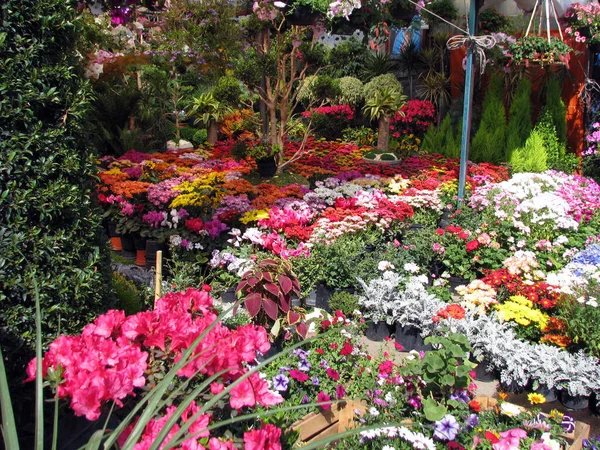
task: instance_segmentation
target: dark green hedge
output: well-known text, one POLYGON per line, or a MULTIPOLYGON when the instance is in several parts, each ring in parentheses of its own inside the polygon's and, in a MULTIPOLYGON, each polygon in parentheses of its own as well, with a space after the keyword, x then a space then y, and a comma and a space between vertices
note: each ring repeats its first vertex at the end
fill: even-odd
POLYGON ((93 149, 87 144, 90 140, 85 131, 91 91, 90 85, 80 77, 81 63, 77 56, 75 45, 79 36, 76 3, 65 0, 5 0, 1 3, 0 27, 0 345, 8 361, 13 377, 23 373, 23 364, 31 357, 34 341, 34 308, 32 284, 34 275, 40 290, 43 313, 43 331, 46 344, 60 332, 77 332, 99 312, 107 309, 111 283, 107 250, 99 215, 92 199, 96 169, 93 149))

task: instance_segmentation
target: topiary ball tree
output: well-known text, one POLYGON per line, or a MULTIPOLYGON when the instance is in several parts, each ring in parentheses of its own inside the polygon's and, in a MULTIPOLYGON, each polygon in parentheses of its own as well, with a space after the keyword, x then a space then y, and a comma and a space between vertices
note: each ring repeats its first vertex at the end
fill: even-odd
POLYGON ((90 138, 86 133, 91 87, 80 75, 81 64, 75 48, 80 29, 76 2, 63 0, 5 0, 1 5, 0 40, 0 191, 0 346, 7 360, 7 371, 17 385, 24 377, 25 365, 32 356, 35 342, 34 284, 39 291, 42 313, 43 338, 45 345, 59 333, 77 333, 99 313, 107 309, 111 283, 108 253, 99 213, 93 200, 96 169, 94 149, 89 146, 90 138))

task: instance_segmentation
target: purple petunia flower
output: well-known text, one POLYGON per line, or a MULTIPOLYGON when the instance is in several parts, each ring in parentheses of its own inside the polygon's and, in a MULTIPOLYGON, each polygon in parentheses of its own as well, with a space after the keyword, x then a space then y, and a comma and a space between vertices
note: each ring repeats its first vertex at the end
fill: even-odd
POLYGON ((475 428, 479 423, 479 419, 477 414, 471 414, 465 421, 465 428, 468 430, 475 428))
POLYGON ((320 381, 318 377, 316 375, 312 377, 312 385, 318 386, 320 385, 320 381))
POLYGON ((310 370, 310 364, 307 359, 303 359, 298 362, 298 369, 302 371, 307 372, 310 370))
POLYGON ((451 400, 460 401, 458 402, 468 403, 470 399, 466 391, 464 390, 456 390, 450 397, 451 400))
POLYGON ((274 389, 280 392, 284 392, 288 390, 289 381, 288 377, 282 374, 279 374, 272 378, 273 382, 274 389))
POLYGON ((452 414, 447 414, 444 418, 439 421, 435 422, 435 428, 434 437, 440 440, 449 441, 454 440, 456 437, 460 428, 459 424, 452 414))
POLYGON ((304 395, 304 396, 301 401, 302 404, 305 404, 310 402, 310 397, 309 399, 308 395, 304 395))

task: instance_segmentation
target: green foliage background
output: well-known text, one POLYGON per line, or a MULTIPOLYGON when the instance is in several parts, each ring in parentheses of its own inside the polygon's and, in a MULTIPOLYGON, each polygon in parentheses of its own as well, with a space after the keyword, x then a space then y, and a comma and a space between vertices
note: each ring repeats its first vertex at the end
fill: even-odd
POLYGON ((76 2, 61 0, 7 0, 1 4, 0 39, 0 200, 0 345, 8 361, 9 376, 18 384, 24 378, 24 366, 31 357, 34 346, 34 301, 32 297, 34 278, 39 288, 43 315, 43 331, 45 343, 56 336, 58 330, 63 333, 77 332, 100 312, 107 309, 111 283, 106 242, 98 213, 92 199, 96 168, 93 148, 88 147, 89 137, 85 133, 91 94, 90 85, 79 76, 75 44, 79 35, 80 26, 76 15, 76 2))

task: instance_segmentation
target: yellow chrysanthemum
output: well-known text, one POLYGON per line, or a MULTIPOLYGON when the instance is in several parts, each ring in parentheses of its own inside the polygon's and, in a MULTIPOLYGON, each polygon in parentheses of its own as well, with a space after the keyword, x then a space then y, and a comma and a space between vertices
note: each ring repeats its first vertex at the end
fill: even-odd
POLYGON ((263 219, 268 219, 269 215, 268 210, 252 210, 247 212, 240 218, 240 222, 247 224, 251 222, 254 222, 263 219))
POLYGON ((537 393, 529 393, 527 397, 529 402, 533 405, 542 404, 546 402, 546 401, 545 397, 541 394, 537 393))

